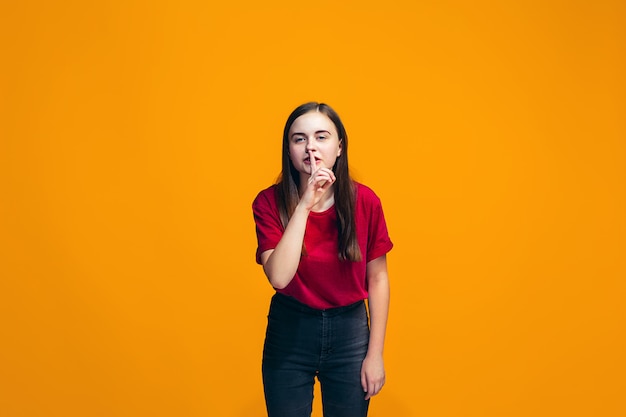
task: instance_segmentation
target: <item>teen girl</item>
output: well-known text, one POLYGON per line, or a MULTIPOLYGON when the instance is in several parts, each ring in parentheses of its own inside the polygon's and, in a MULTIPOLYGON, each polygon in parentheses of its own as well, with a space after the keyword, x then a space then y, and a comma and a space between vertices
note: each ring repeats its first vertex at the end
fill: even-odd
POLYGON ((297 107, 289 117, 284 128, 282 152, 282 172, 278 183, 260 192, 253 203, 258 243, 256 258, 276 292, 270 304, 262 367, 265 398, 269 417, 310 417, 312 410, 314 377, 320 380, 324 417, 366 417, 370 398, 378 393, 385 382, 383 351, 389 303, 389 285, 386 260, 386 254, 393 246, 389 238, 380 201, 371 189, 352 180, 348 170, 348 137, 338 114, 326 104, 311 102, 297 107), (368 298, 369 322, 365 302, 368 298))

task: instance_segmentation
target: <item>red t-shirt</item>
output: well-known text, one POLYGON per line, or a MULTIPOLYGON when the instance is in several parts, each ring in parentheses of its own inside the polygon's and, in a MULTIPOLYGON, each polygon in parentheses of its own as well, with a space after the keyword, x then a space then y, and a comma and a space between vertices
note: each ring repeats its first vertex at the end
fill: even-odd
MULTIPOLYGON (((357 239, 363 258, 361 262, 341 261, 338 256, 338 242, 337 215, 334 206, 323 212, 310 212, 307 222, 304 240, 306 252, 301 258, 296 274, 288 286, 277 291, 295 298, 299 301, 313 308, 322 309, 344 306, 367 298, 366 263, 389 252, 393 246, 389 237, 380 200, 371 189, 356 182, 357 189, 356 196, 355 219, 357 239)), ((284 231, 280 218, 277 202, 277 186, 273 185, 259 193, 253 203, 253 212, 256 226, 258 245, 255 261, 260 264, 260 256, 264 251, 275 248, 280 240, 284 231)))

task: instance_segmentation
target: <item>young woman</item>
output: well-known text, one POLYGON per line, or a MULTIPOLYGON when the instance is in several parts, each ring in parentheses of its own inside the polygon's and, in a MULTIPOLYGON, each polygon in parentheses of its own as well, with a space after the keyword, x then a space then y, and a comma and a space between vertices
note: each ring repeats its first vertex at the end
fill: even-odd
POLYGON ((297 107, 289 117, 284 128, 282 152, 282 172, 278 183, 260 192, 253 203, 258 243, 256 258, 276 292, 270 305, 262 366, 266 404, 269 417, 310 417, 312 410, 314 377, 320 380, 324 417, 366 417, 370 398, 378 393, 385 382, 383 350, 389 303, 389 284, 385 254, 394 246, 389 238, 380 201, 371 189, 352 180, 348 168, 348 137, 338 114, 326 104, 311 102, 297 107), (365 302, 368 298, 369 322, 365 302))

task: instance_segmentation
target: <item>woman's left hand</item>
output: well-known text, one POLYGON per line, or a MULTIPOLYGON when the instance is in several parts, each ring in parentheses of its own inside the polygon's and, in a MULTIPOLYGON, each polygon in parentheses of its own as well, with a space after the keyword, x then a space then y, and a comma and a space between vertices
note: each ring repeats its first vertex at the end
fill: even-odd
POLYGON ((365 400, 369 399, 380 392, 385 382, 385 373, 383 359, 381 355, 375 355, 374 357, 366 356, 362 364, 361 373, 361 382, 364 392, 366 393, 365 400))

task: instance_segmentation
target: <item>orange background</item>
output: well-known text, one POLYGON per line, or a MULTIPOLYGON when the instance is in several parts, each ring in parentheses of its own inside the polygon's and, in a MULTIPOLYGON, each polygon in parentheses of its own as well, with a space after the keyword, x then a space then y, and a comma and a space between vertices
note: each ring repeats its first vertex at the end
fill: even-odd
POLYGON ((254 259, 256 243, 250 204, 258 191, 272 183, 279 171, 281 129, 290 110, 306 100, 329 102, 341 114, 350 135, 352 172, 381 196, 395 248, 389 256, 392 302, 386 350, 388 384, 371 406, 372 417, 433 417, 626 416, 626 305, 626 4, 622 1, 319 1, 307 2, 113 1, 3 2, 0 11, 3 62, 0 68, 0 416, 59 416, 264 416, 260 362, 270 288, 254 259))

